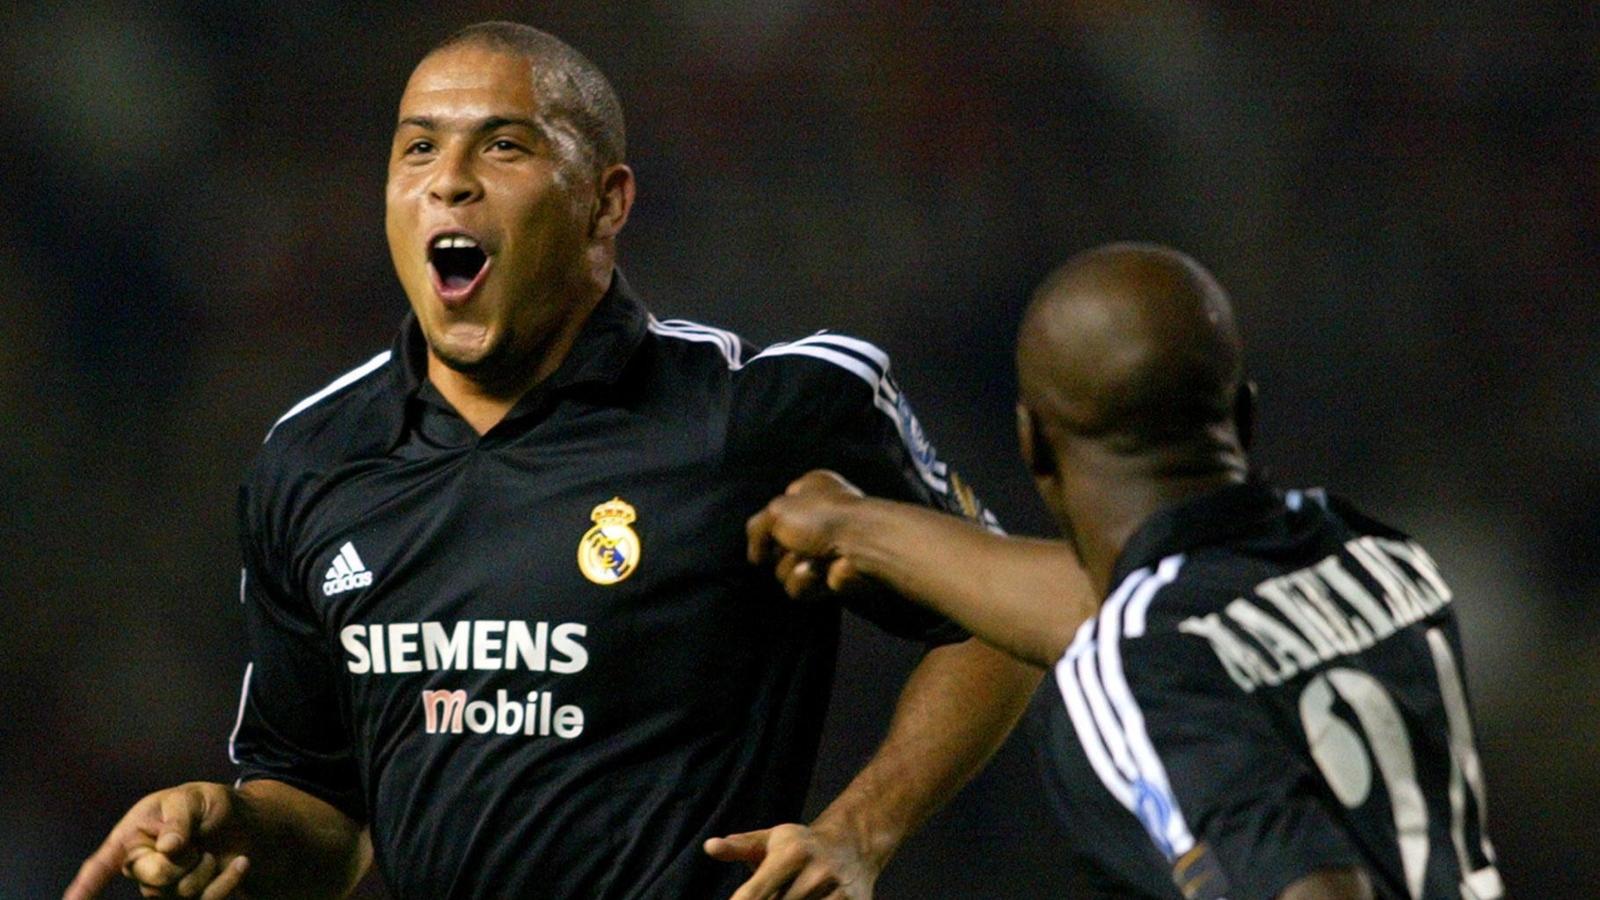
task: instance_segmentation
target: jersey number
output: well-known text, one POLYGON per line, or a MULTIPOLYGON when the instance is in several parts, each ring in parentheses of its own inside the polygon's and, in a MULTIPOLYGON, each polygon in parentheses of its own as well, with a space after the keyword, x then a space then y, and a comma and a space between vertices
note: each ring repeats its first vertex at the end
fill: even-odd
MULTIPOLYGON (((1389 693, 1376 678, 1364 672, 1347 668, 1332 668, 1310 680, 1300 696, 1299 709, 1311 754, 1336 797, 1349 809, 1359 808, 1370 796, 1373 774, 1371 760, 1375 759, 1390 800, 1404 873, 1411 898, 1421 898, 1429 850, 1427 806, 1417 782, 1415 758, 1403 719, 1389 693), (1333 711, 1335 694, 1353 709, 1359 729, 1333 711)), ((1461 887, 1462 900, 1493 900, 1502 896, 1503 889, 1486 832, 1484 790, 1481 766, 1474 744, 1464 690, 1454 655, 1439 628, 1426 632, 1448 721, 1451 755, 1449 797, 1452 816, 1451 833, 1463 881, 1461 887), (1489 864, 1474 870, 1465 835, 1466 790, 1471 790, 1478 813, 1482 856, 1489 864)))

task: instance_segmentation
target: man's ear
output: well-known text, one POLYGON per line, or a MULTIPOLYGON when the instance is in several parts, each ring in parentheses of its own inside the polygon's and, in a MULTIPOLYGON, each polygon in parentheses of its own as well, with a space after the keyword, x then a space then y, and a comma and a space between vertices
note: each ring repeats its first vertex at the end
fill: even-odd
POLYGON ((1235 428, 1241 449, 1246 451, 1250 449, 1253 438, 1258 395, 1257 386, 1253 381, 1246 379, 1238 387, 1235 393, 1233 415, 1235 428))
POLYGON ((1026 404, 1020 401, 1016 405, 1017 432, 1020 453, 1025 464, 1031 474, 1036 478, 1048 478, 1056 475, 1056 462, 1054 452, 1045 439, 1039 426, 1036 417, 1026 404))
POLYGON ((626 223, 635 198, 636 190, 634 175, 628 166, 619 163, 606 167, 600 174, 596 183, 596 200, 591 228, 594 239, 616 238, 626 223))

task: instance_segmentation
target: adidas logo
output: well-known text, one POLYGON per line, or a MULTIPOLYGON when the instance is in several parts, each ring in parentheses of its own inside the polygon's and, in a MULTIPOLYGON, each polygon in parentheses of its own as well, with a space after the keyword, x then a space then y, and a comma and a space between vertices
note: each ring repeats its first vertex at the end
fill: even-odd
POLYGON ((327 570, 322 588, 325 595, 331 596, 357 588, 363 588, 371 585, 373 576, 363 563, 351 542, 347 542, 340 549, 338 554, 334 557, 332 566, 327 570))

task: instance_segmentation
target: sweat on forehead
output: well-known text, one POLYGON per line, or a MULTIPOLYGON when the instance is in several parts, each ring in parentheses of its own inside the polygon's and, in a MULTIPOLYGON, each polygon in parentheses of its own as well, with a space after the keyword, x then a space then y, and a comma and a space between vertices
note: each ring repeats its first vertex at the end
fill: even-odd
POLYGON ((1113 244, 1078 254, 1044 280, 1026 311, 1018 340, 1019 381, 1025 402, 1060 427, 1086 436, 1116 434, 1150 440, 1227 418, 1242 369, 1242 353, 1227 296, 1215 279, 1193 259, 1168 248, 1146 244, 1113 244))
POLYGON ((612 86, 596 66, 573 47, 551 34, 520 23, 495 21, 480 23, 463 28, 434 47, 423 60, 456 47, 473 46, 526 58, 532 65, 534 84, 548 116, 563 120, 587 146, 597 170, 624 161, 626 150, 625 124, 621 104, 612 86))

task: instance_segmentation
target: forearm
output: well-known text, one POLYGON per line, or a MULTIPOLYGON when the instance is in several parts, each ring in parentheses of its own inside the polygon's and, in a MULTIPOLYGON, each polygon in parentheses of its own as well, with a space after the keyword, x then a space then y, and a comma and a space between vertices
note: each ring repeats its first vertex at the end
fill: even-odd
POLYGON ((1016 724, 1041 676, 1038 670, 1022 664, 978 640, 932 649, 910 676, 900 698, 888 732, 876 754, 843 792, 817 817, 812 829, 845 835, 878 872, 906 838, 952 796, 985 764, 1016 724))
POLYGON ((1048 668, 1060 658, 1078 625, 1093 614, 1099 605, 1071 550, 1062 542, 998 536, 964 520, 911 505, 870 499, 855 505, 840 537, 837 553, 861 574, 882 581, 907 598, 931 607, 1014 657, 1048 668))
POLYGON ((269 779, 247 782, 233 792, 242 848, 252 863, 244 886, 251 895, 278 898, 339 898, 349 894, 371 862, 371 844, 362 826, 333 806, 295 787, 269 779))

